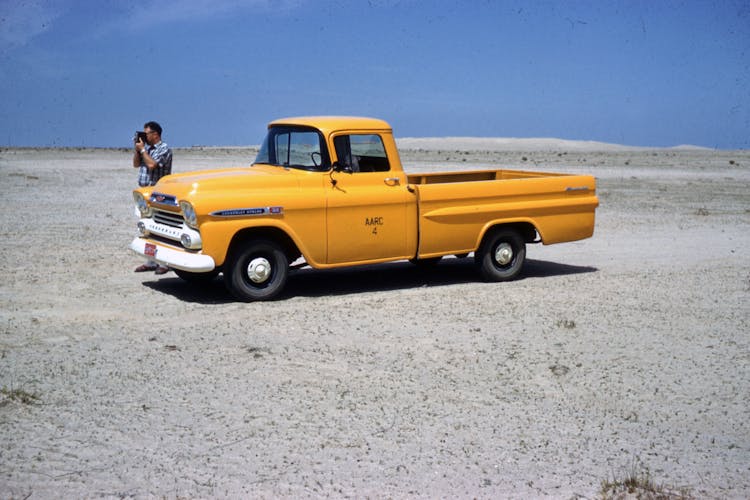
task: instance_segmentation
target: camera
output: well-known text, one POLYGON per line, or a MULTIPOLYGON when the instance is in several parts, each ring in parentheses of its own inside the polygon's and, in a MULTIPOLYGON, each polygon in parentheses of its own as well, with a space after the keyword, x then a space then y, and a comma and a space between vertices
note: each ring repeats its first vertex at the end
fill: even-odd
POLYGON ((139 138, 145 145, 147 135, 145 132, 141 131, 136 131, 134 135, 133 140, 134 142, 138 142, 139 138))

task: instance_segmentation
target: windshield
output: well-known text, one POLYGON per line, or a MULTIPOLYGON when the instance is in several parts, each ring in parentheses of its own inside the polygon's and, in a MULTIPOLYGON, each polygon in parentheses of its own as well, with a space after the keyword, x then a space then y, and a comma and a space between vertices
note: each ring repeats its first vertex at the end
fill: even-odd
POLYGON ((329 170, 330 160, 322 136, 316 129, 305 127, 275 126, 270 128, 253 163, 260 163, 307 170, 318 170, 322 171, 329 170))

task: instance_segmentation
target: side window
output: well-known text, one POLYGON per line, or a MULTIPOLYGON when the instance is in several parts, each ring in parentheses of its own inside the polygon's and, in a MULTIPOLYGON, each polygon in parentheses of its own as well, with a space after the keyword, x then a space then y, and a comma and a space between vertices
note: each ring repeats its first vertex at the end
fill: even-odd
POLYGON ((334 137, 334 144, 336 151, 338 161, 346 166, 351 168, 353 172, 372 172, 389 171, 390 167, 382 140, 380 136, 376 134, 355 134, 351 135, 334 137))

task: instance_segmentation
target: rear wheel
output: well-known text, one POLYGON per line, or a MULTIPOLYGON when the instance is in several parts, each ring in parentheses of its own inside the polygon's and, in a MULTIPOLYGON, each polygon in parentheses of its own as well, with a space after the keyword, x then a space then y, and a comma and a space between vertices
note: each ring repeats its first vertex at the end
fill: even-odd
POLYGON ((524 240, 518 232, 512 229, 499 229, 487 236, 475 254, 475 262, 483 278, 488 281, 508 281, 516 278, 524 264, 526 249, 524 240))
POLYGON ((226 287, 237 299, 248 302, 255 301, 269 300, 275 297, 283 290, 288 276, 289 262, 287 257, 282 248, 275 242, 268 240, 252 240, 237 250, 232 254, 224 273, 224 279, 226 287))

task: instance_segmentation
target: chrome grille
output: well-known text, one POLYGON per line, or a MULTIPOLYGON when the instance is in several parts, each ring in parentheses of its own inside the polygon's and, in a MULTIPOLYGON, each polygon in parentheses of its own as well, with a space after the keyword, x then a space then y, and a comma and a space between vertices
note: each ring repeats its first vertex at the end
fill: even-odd
POLYGON ((155 222, 166 225, 171 227, 180 228, 183 226, 184 219, 181 213, 176 213, 159 210, 155 209, 153 213, 153 218, 155 222))

